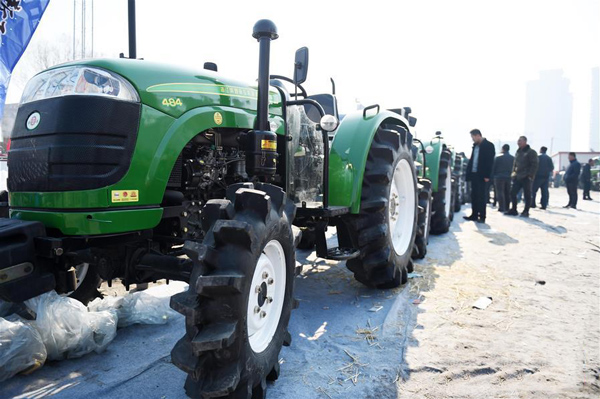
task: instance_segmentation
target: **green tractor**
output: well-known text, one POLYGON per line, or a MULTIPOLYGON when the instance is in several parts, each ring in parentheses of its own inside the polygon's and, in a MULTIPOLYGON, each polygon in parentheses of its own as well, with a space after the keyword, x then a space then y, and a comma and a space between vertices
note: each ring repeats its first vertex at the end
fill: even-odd
POLYGON ((455 160, 453 150, 444 140, 440 132, 436 132, 434 138, 429 141, 423 141, 424 150, 420 152, 418 159, 421 164, 424 164, 425 176, 431 183, 432 200, 431 207, 430 233, 436 235, 447 233, 452 222, 455 209, 454 206, 454 200, 457 189, 456 181, 453 177, 455 160))
POLYGON ((274 23, 262 19, 254 25, 253 36, 260 44, 258 87, 249 86, 218 74, 215 64, 205 64, 205 70, 191 70, 138 60, 132 50, 129 59, 102 59, 78 61, 50 68, 34 77, 27 85, 18 111, 9 154, 8 203, 9 218, 0 219, 0 300, 19 303, 53 289, 85 302, 99 295, 99 283, 119 278, 126 287, 164 279, 188 281, 189 290, 171 297, 171 307, 185 316, 185 333, 172 350, 172 362, 188 374, 184 389, 192 398, 264 398, 267 380, 276 380, 279 374, 278 354, 292 340, 287 328, 294 306, 295 248, 303 229, 314 231, 316 252, 320 258, 344 260, 356 279, 370 287, 393 288, 407 281, 418 213, 417 185, 409 121, 400 114, 371 106, 338 122, 336 99, 332 94, 308 95, 302 85, 307 75, 308 48, 297 50, 293 78, 269 74, 270 43, 279 37, 274 23), (336 226, 339 247, 329 249, 324 235, 328 226, 336 226), (336 131, 331 144, 327 132, 336 131))

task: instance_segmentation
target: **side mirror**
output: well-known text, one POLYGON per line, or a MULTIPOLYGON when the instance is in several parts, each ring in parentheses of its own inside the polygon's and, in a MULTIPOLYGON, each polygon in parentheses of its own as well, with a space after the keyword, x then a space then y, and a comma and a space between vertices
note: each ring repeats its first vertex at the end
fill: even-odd
POLYGON ((409 124, 411 127, 415 127, 417 122, 417 118, 412 116, 409 116, 408 120, 409 124))
POLYGON ((301 84, 305 82, 307 77, 309 56, 308 55, 308 47, 302 47, 295 52, 294 72, 294 84, 297 85, 301 84))

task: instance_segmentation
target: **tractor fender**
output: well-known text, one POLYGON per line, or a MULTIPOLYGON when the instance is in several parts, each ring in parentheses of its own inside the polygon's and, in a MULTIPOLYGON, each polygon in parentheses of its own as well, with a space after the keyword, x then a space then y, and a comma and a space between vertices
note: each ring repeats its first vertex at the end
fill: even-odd
POLYGON ((425 151, 426 169, 426 178, 431 180, 432 188, 432 192, 437 192, 438 188, 439 166, 442 152, 447 148, 446 144, 442 138, 438 136, 434 138, 428 142, 423 143, 426 150, 430 146, 433 150, 429 153, 425 151))
POLYGON ((390 123, 404 126, 410 132, 408 121, 403 117, 396 113, 388 111, 381 111, 374 115, 365 116, 363 112, 346 115, 337 129, 331 146, 329 164, 329 204, 333 206, 345 206, 350 207, 350 213, 359 214, 363 179, 368 153, 375 135, 380 125, 384 123, 390 123))

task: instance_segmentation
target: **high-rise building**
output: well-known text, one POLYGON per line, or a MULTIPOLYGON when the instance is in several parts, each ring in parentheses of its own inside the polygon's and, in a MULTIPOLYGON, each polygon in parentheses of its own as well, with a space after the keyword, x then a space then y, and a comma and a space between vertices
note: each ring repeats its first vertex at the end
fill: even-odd
POLYGON ((543 146, 548 147, 550 153, 555 153, 561 151, 569 151, 571 147, 571 134, 573 99, 569 87, 570 81, 563 76, 563 70, 551 70, 547 71, 541 71, 539 79, 527 82, 526 95, 525 134, 528 138, 528 143, 536 150, 543 146))
POLYGON ((592 68, 591 87, 591 99, 590 103, 591 107, 589 145, 590 151, 600 151, 600 67, 592 68))

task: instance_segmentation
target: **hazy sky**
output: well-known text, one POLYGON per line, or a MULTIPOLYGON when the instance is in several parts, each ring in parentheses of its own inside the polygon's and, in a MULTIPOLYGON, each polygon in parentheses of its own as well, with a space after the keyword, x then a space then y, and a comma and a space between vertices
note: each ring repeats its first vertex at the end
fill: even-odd
MULTIPOLYGON (((277 25, 281 37, 272 44, 271 73, 291 76, 295 50, 303 45, 310 48, 309 76, 305 86, 310 93, 330 92, 329 76, 335 78, 341 113, 354 110, 356 98, 365 105, 377 103, 386 108, 411 106, 416 117, 419 137, 429 137, 438 129, 462 150, 470 149, 469 129, 477 127, 492 141, 516 138, 524 130, 525 82, 537 78, 539 70, 562 69, 570 80, 574 99, 573 122, 573 146, 575 150, 586 150, 589 131, 590 76, 592 67, 600 65, 600 0, 506 0, 501 2, 460 0, 368 1, 191 1, 137 0, 138 58, 201 68, 205 61, 217 62, 220 73, 253 83, 257 75, 258 44, 251 36, 252 26, 259 18, 271 18, 277 25)), ((94 52, 113 57, 127 50, 127 0, 94 0, 94 52)), ((73 0, 52 0, 31 43, 50 42, 72 49, 73 0)), ((17 83, 9 89, 8 102, 18 102, 22 88, 17 83)), ((23 74, 30 55, 26 53, 15 71, 16 75, 23 74)), ((533 143, 535 147, 547 143, 533 143)))

